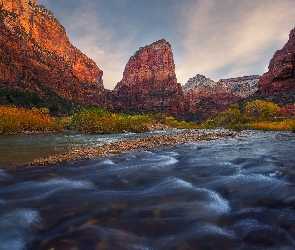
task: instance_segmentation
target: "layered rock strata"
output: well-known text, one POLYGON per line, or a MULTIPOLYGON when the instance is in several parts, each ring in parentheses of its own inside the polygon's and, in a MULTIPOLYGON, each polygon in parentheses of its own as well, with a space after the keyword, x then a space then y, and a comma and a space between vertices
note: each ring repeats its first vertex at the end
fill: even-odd
POLYGON ((46 97, 48 90, 56 92, 59 95, 67 99, 86 104, 98 104, 104 102, 104 89, 102 81, 102 77, 103 73, 94 62, 71 44, 67 36, 64 28, 49 10, 33 1, 25 0, 0 0, 0 85, 6 88, 17 88, 31 91, 46 97))
POLYGON ((171 45, 163 39, 150 45, 140 48, 129 60, 124 71, 122 80, 118 83, 113 92, 108 92, 108 98, 109 102, 108 106, 114 110, 129 110, 139 112, 158 112, 178 117, 184 114, 184 102, 182 89, 181 85, 177 82, 175 71, 175 67, 171 45))
POLYGON ((183 87, 186 106, 187 112, 192 114, 197 113, 200 117, 201 120, 209 117, 217 112, 223 111, 231 104, 236 102, 241 99, 253 95, 257 91, 258 83, 260 77, 256 75, 252 76, 248 76, 226 79, 222 79, 217 82, 198 74, 194 77, 189 79, 187 83, 183 87))
POLYGON ((260 80, 257 94, 268 94, 284 92, 295 90, 295 27, 290 33, 288 42, 285 45, 281 50, 276 51, 274 55, 269 64, 268 72, 263 75, 260 80))

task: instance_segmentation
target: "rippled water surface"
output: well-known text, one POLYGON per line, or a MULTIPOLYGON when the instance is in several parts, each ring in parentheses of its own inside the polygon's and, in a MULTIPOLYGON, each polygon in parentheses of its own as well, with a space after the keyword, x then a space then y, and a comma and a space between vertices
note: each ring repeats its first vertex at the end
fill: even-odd
POLYGON ((234 138, 156 149, 151 151, 139 151, 114 157, 93 159, 42 167, 28 167, 20 169, 0 169, 0 250, 35 249, 56 250, 136 249, 295 249, 295 134, 278 132, 255 132, 247 131, 234 138))

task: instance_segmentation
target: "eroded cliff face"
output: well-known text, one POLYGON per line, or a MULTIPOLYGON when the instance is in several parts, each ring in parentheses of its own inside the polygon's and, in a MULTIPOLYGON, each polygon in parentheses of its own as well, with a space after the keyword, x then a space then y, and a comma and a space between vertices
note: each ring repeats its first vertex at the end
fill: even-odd
POLYGON ((194 77, 189 79, 187 83, 183 86, 186 108, 187 112, 193 114, 198 114, 201 120, 202 120, 215 115, 216 113, 227 109, 229 105, 249 96, 253 95, 257 90, 260 77, 255 75, 253 76, 248 76, 226 79, 222 79, 217 82, 198 74, 194 77))
POLYGON ((274 55, 269 64, 269 71, 262 76, 259 85, 259 89, 257 94, 270 94, 291 91, 295 90, 295 27, 290 33, 288 42, 285 45, 281 50, 276 51, 274 55))
POLYGON ((184 112, 184 102, 182 88, 180 84, 177 81, 175 73, 175 67, 171 45, 163 39, 140 49, 129 59, 124 71, 122 80, 118 83, 113 92, 108 94, 109 105, 112 109, 124 111, 131 110, 145 112, 151 111, 163 113, 167 115, 172 115, 176 117, 182 116, 184 112))
POLYGON ((71 44, 67 36, 64 28, 53 15, 51 12, 44 7, 36 4, 36 1, 22 0, 0 0, 0 84, 7 88, 17 88, 34 92, 46 97, 46 92, 48 89, 67 99, 86 104, 90 104, 99 105, 104 102, 104 89, 102 81, 102 77, 103 73, 94 62, 71 44))

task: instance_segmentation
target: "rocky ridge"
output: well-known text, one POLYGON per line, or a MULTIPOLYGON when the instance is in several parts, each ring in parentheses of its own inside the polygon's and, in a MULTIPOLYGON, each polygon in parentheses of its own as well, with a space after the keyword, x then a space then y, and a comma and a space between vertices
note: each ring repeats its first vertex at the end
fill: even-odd
POLYGON ((184 112, 184 102, 182 89, 181 85, 177 82, 175 71, 175 66, 171 46, 164 38, 147 46, 142 47, 131 56, 125 68, 122 80, 118 83, 113 91, 107 94, 107 99, 110 102, 106 105, 111 109, 116 110, 127 110, 139 112, 145 112, 150 111, 163 113, 167 115, 171 115, 178 117, 182 116, 184 112))
POLYGON ((291 91, 295 90, 295 27, 290 33, 288 42, 285 45, 281 50, 276 51, 274 55, 269 64, 268 72, 263 75, 260 80, 257 94, 268 94, 284 92, 291 91))
POLYGON ((17 88, 37 93, 44 97, 46 97, 48 91, 52 91, 67 99, 86 104, 96 104, 104 101, 104 89, 102 81, 102 77, 103 73, 94 62, 71 44, 67 36, 64 28, 49 10, 42 6, 36 4, 36 1, 22 0, 15 1, 11 0, 0 0, 0 86, 7 88, 17 88))
POLYGON ((183 86, 185 100, 186 104, 186 110, 191 114, 198 113, 200 120, 202 120, 214 115, 216 113, 224 110, 229 107, 230 104, 234 103, 243 98, 253 95, 257 91, 258 83, 260 77, 256 75, 248 76, 226 79, 222 79, 217 82, 198 74, 194 77, 189 79, 187 83, 183 86))

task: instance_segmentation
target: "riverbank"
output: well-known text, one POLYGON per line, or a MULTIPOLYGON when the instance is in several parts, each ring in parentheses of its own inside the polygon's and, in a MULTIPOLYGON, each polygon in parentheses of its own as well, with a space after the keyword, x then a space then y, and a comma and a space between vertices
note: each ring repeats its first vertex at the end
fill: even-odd
POLYGON ((73 161, 81 159, 93 158, 95 157, 112 155, 125 153, 129 151, 142 149, 147 150, 157 147, 169 146, 183 144, 187 143, 208 140, 215 140, 226 137, 235 137, 238 133, 231 131, 215 131, 207 132, 195 130, 186 130, 184 131, 177 131, 173 133, 156 135, 147 136, 138 138, 128 139, 117 142, 106 144, 100 146, 81 149, 71 148, 70 152, 53 156, 46 158, 37 159, 33 161, 26 164, 25 165, 35 166, 52 164, 69 161, 73 161))

